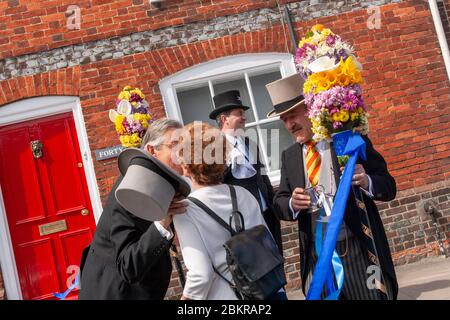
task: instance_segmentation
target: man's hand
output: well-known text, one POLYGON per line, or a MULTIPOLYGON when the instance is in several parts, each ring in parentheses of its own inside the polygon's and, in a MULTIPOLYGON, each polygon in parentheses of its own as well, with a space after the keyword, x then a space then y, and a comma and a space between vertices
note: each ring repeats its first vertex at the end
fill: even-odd
POLYGON ((304 193, 304 189, 302 188, 296 188, 293 192, 291 197, 292 201, 291 200, 292 209, 296 212, 300 211, 301 210, 309 208, 311 201, 310 202, 310 197, 306 194, 304 193))
POLYGON ((182 214, 186 212, 186 209, 188 205, 186 201, 181 201, 185 199, 183 196, 177 195, 173 198, 173 199, 169 207, 168 212, 168 216, 164 219, 160 221, 159 222, 163 228, 168 229, 173 220, 173 216, 177 214, 182 214))
MULTIPOLYGON (((352 185, 358 186, 366 190, 368 190, 369 184, 369 180, 364 168, 361 164, 356 164, 354 174, 352 180, 352 185)), ((342 173, 344 169, 344 167, 340 167, 341 173, 342 173)))

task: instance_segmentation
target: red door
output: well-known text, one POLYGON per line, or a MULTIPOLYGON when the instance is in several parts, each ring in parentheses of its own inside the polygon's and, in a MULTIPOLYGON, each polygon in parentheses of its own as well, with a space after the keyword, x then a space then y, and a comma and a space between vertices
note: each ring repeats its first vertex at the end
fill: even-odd
MULTIPOLYGON (((83 165, 72 114, 68 113, 13 125, 0 127, 0 184, 22 291, 23 299, 53 299, 53 293, 66 291, 73 281, 78 272, 82 249, 90 243, 95 229, 95 223, 87 187, 83 165), (32 151, 32 144, 37 147, 32 151), (40 142, 43 148, 38 148, 40 142), (41 156, 38 150, 42 150, 41 156)), ((74 290, 66 299, 76 298, 79 290, 74 290)))

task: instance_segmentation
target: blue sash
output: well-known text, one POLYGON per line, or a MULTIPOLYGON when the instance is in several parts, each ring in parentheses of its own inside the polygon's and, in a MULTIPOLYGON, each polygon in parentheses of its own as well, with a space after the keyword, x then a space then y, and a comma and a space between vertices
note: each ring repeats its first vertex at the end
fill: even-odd
MULTIPOLYGON (((340 132, 333 136, 334 145, 337 156, 341 156, 348 155, 349 157, 339 184, 331 214, 329 220, 325 236, 319 257, 315 267, 311 285, 306 298, 308 300, 320 300, 322 291, 325 283, 330 281, 329 279, 333 280, 332 275, 332 266, 334 266, 335 248, 338 235, 342 222, 354 172, 357 159, 360 157, 366 161, 365 147, 365 143, 361 136, 349 130, 349 131, 340 132)), ((339 294, 338 290, 332 291, 339 294)))

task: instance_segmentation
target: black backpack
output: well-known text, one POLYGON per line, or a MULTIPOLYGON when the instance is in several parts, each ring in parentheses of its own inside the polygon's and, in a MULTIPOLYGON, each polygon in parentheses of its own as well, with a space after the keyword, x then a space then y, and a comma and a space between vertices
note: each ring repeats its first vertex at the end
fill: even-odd
POLYGON ((283 263, 283 258, 269 230, 263 225, 259 225, 245 231, 244 220, 242 214, 238 211, 235 188, 229 184, 232 206, 232 211, 228 223, 222 219, 201 201, 192 197, 187 198, 201 208, 210 216, 222 226, 230 232, 231 238, 224 243, 224 247, 226 251, 226 261, 234 282, 234 284, 226 278, 213 266, 214 271, 231 286, 239 299, 244 300, 266 300, 275 294, 286 285, 286 281, 283 263), (235 229, 231 226, 234 220, 235 229))

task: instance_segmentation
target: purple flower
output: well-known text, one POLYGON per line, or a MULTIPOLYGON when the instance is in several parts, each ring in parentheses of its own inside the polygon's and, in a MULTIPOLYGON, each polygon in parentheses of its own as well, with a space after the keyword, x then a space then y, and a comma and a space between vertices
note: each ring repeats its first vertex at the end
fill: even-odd
POLYGON ((297 49, 296 54, 296 61, 299 63, 301 63, 303 59, 307 56, 308 50, 315 51, 317 47, 316 45, 306 44, 305 43, 302 47, 297 49))
POLYGON ((338 129, 344 126, 342 124, 341 122, 333 122, 333 127, 334 129, 338 129))
POLYGON ((142 101, 142 99, 138 94, 134 93, 133 94, 132 93, 129 101, 130 103, 133 102, 138 102, 142 101))
POLYGON ((336 36, 332 35, 330 35, 327 37, 326 44, 331 47, 332 46, 335 44, 336 40, 336 36))
POLYGON ((141 106, 141 107, 134 109, 136 108, 133 108, 132 113, 148 114, 149 112, 147 108, 141 106))
POLYGON ((127 133, 131 133, 131 128, 127 118, 125 118, 123 122, 123 125, 127 133))

